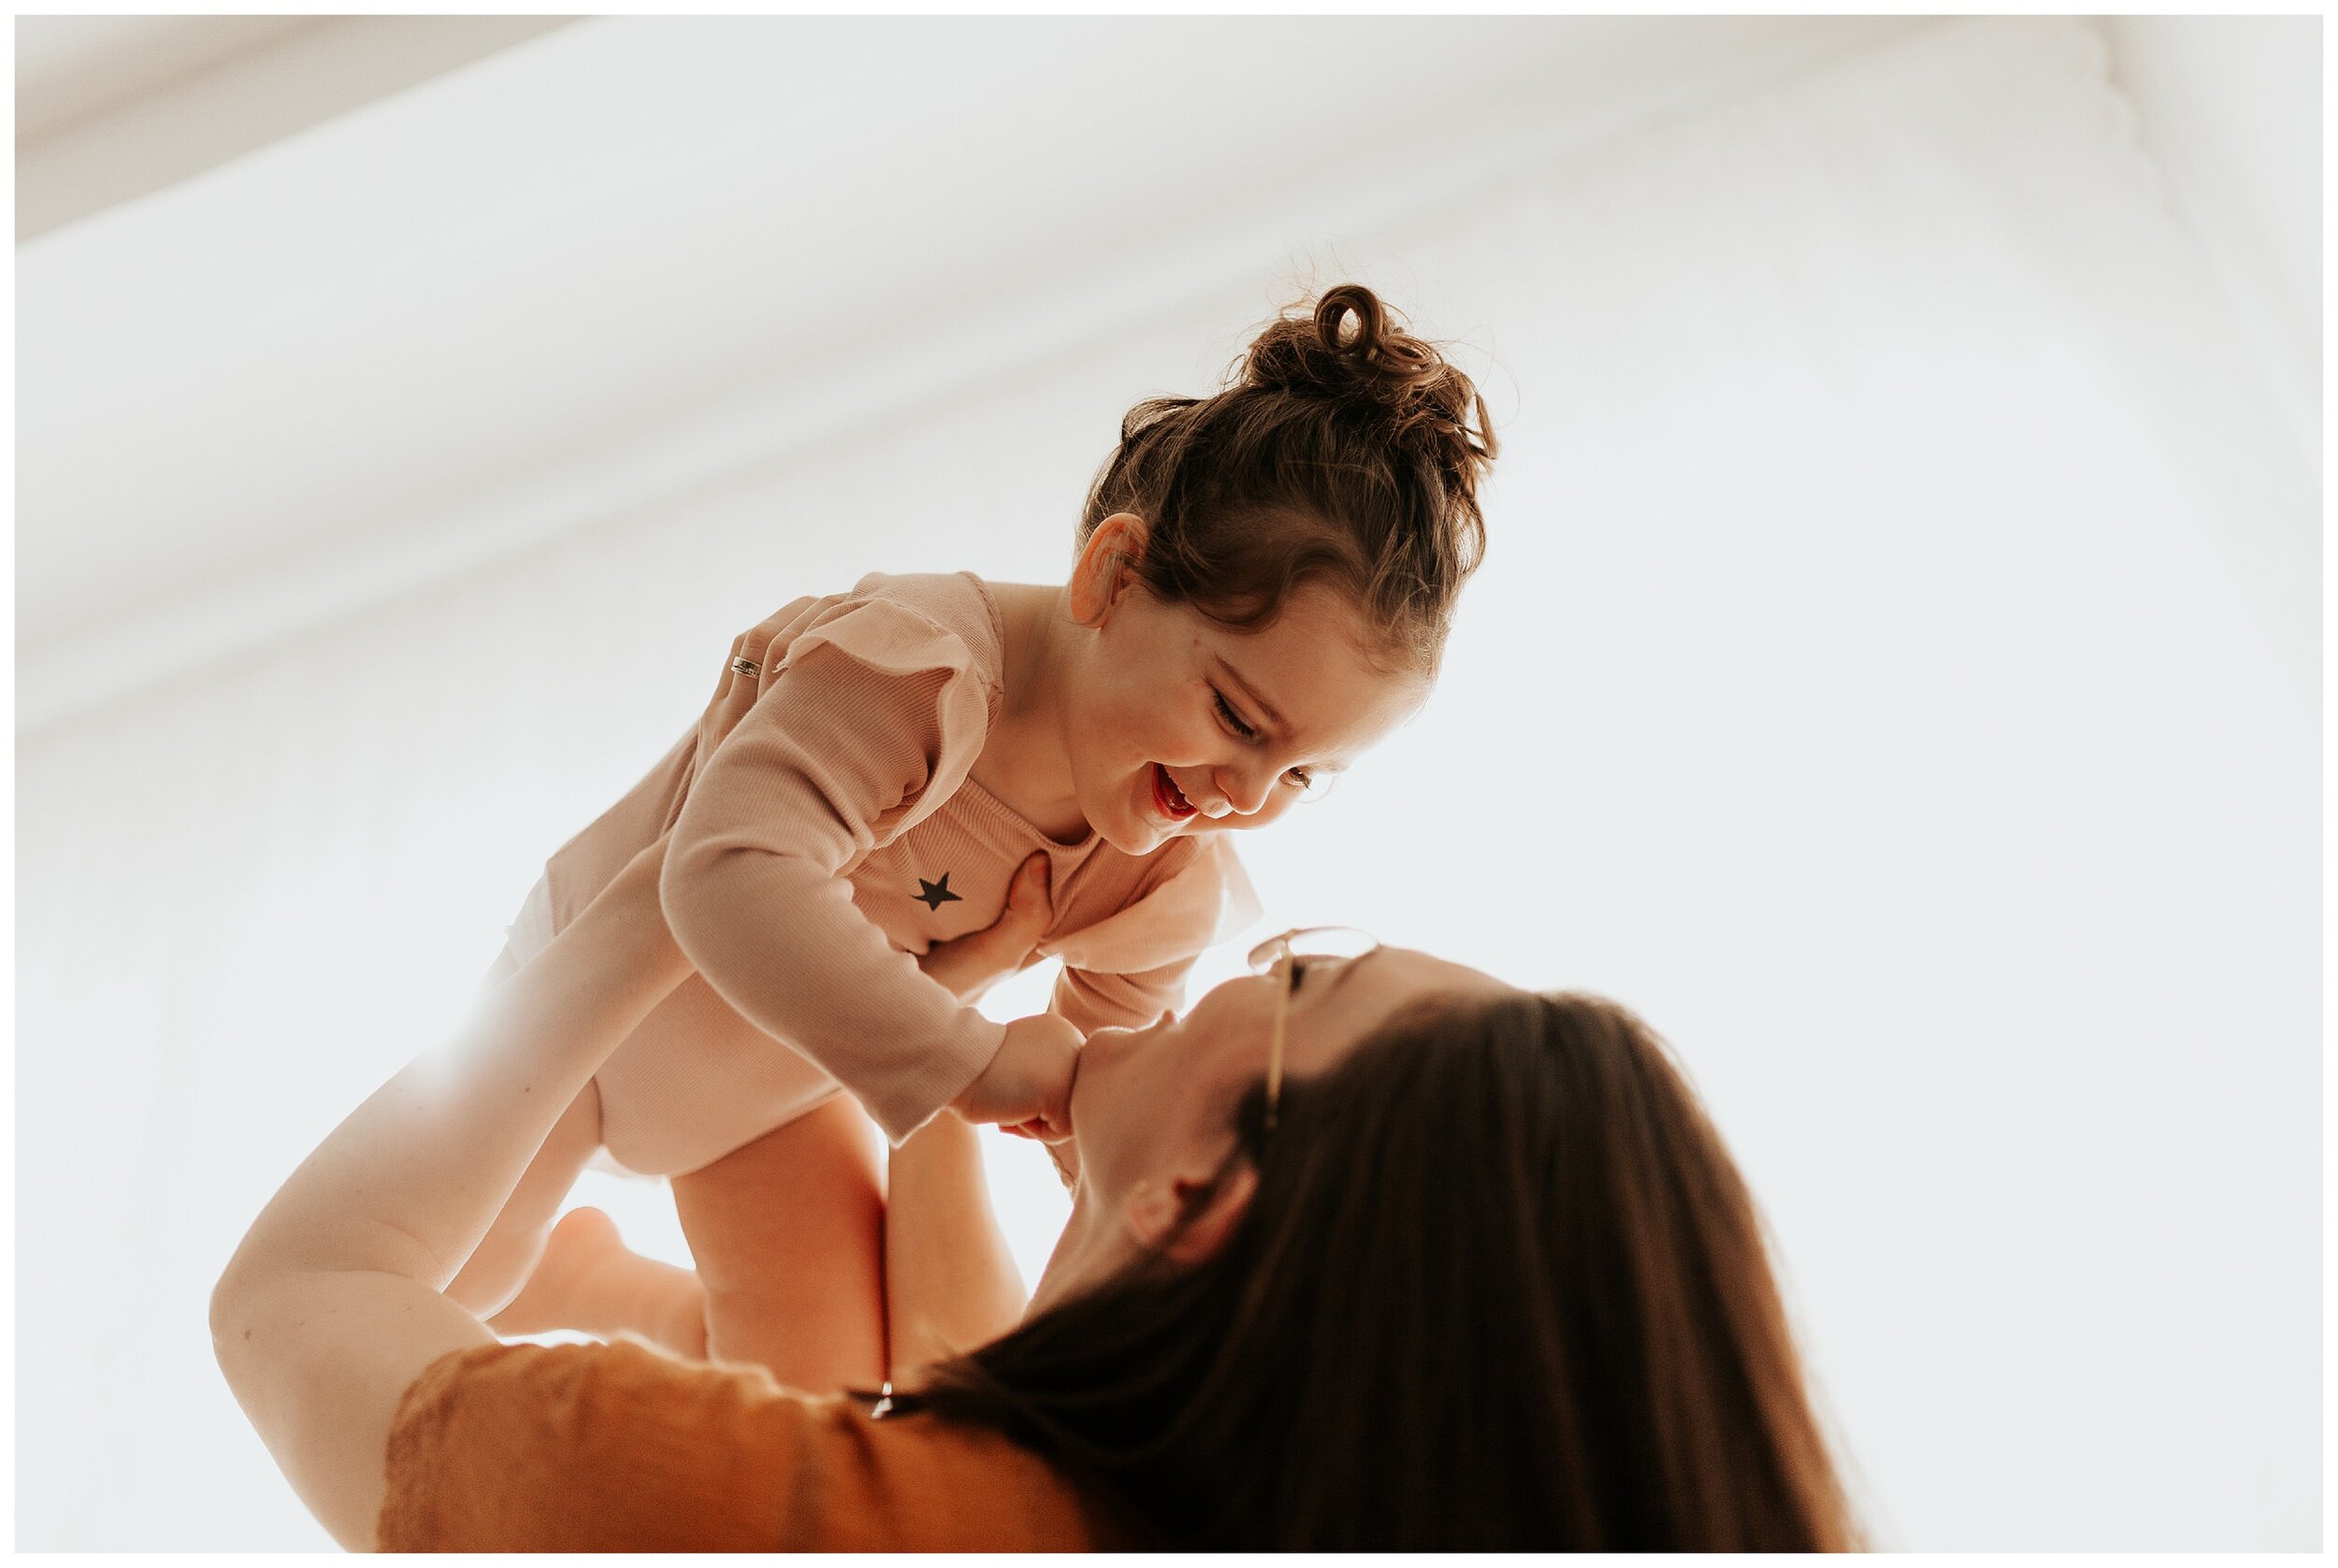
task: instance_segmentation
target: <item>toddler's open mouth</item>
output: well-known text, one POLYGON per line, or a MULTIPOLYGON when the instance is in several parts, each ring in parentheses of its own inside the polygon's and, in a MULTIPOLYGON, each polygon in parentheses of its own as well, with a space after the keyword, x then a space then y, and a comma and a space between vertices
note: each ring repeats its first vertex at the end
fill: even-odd
POLYGON ((1164 767, 1156 762, 1153 784, 1155 800, 1163 813, 1173 819, 1180 820, 1192 814, 1196 809, 1183 795, 1164 767))

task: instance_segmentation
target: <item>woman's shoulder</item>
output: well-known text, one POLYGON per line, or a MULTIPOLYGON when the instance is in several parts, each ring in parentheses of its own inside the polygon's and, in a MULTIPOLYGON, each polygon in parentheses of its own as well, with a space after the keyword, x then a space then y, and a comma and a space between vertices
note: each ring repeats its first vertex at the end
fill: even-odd
POLYGON ((1076 1489, 1043 1460, 994 1431, 922 1413, 875 1420, 857 1401, 814 1401, 813 1416, 827 1451, 830 1486, 799 1545, 808 1548, 857 1550, 1090 1550, 1109 1544, 1109 1533, 1076 1489))
POLYGON ((408 1391, 392 1430, 381 1543, 387 1549, 772 1550, 1079 1549, 1098 1543, 1078 1494, 1041 1460, 995 1433, 919 1417, 876 1421, 854 1400, 811 1398, 779 1387, 762 1368, 683 1361, 634 1342, 600 1345, 479 1346, 440 1359, 408 1391))

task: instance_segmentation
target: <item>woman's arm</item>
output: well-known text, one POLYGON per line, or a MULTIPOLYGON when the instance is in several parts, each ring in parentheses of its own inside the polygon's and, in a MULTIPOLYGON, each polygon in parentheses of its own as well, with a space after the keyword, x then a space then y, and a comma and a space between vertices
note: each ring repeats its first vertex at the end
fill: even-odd
MULTIPOLYGON (((946 1111, 915 1132, 889 1156, 884 1243, 889 1377, 898 1388, 913 1385, 923 1366, 990 1341, 1018 1323, 1029 1298, 989 1201, 978 1129, 946 1111)), ((1026 967, 1048 923, 1046 856, 1036 853, 1018 868, 1001 915, 991 926, 931 948, 918 960, 922 971, 965 1002, 977 1000, 993 983, 1026 967)))
POLYGON ((483 1324, 440 1293, 489 1227, 555 1122, 622 1039, 689 972, 659 913, 657 886, 664 841, 642 852, 541 955, 489 995, 456 1039, 411 1063, 329 1134, 266 1207, 230 1261, 210 1301, 214 1351, 239 1403, 304 1503, 344 1546, 371 1547, 382 1497, 386 1438, 401 1395, 429 1363, 447 1352, 494 1340, 483 1324))
POLYGON ((925 1367, 998 1338, 1019 1323, 1029 1298, 990 1201, 977 1128, 946 1112, 923 1127, 889 1156, 884 1244, 889 1379, 898 1391, 917 1386, 925 1367))

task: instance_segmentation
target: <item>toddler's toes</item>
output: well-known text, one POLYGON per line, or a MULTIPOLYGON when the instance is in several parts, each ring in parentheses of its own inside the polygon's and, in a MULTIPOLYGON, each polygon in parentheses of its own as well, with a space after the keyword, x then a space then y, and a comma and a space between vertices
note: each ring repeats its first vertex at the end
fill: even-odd
POLYGON ((548 1238, 546 1252, 548 1260, 556 1250, 575 1255, 579 1262, 587 1261, 613 1250, 624 1250, 621 1235, 614 1222, 605 1212, 592 1206, 582 1206, 569 1211, 560 1216, 548 1238))

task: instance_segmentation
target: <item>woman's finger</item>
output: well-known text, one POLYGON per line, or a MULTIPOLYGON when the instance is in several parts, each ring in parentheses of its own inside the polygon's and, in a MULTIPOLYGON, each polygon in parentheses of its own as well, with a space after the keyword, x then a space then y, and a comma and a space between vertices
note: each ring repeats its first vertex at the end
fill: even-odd
POLYGON ((1009 888, 1006 908, 1003 911, 1002 923, 1012 922, 1018 928, 1036 923, 1043 928, 1048 915, 1049 860, 1044 852, 1035 852, 1019 866, 1009 888))
POLYGON ((775 648, 782 635, 816 601, 801 597, 781 608, 732 641, 715 692, 700 722, 699 755, 702 757, 710 754, 752 708, 763 687, 774 675, 775 648))
POLYGON ((1062 1185, 1068 1191, 1075 1186, 1078 1178, 1080 1164, 1077 1144, 1067 1140, 1057 1144, 1043 1144, 1062 1185))
POLYGON ((1000 915, 985 928, 933 946, 917 960, 924 972, 965 1001, 976 1000, 991 984, 1026 967, 1051 917, 1047 898, 1048 862, 1045 852, 1035 852, 1017 870, 1000 915))

